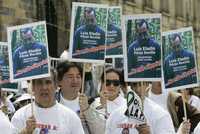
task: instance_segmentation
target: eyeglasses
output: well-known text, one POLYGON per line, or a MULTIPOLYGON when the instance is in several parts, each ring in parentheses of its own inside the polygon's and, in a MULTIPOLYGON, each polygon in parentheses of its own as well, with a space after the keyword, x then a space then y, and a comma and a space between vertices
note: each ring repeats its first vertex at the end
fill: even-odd
POLYGON ((118 80, 106 80, 106 86, 110 86, 112 84, 115 86, 119 86, 121 82, 118 80))

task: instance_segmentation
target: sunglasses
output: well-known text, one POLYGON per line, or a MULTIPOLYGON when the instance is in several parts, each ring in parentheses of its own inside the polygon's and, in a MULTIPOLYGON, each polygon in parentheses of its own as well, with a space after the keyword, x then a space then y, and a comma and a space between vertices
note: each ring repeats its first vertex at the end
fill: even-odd
POLYGON ((106 80, 106 86, 110 86, 112 84, 115 86, 119 86, 121 82, 118 80, 106 80))

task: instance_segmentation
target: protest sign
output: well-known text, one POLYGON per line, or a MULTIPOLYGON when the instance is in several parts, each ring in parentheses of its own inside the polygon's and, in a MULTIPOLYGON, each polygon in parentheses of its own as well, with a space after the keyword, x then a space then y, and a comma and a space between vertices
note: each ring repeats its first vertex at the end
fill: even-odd
POLYGON ((125 115, 129 118, 129 122, 134 122, 136 124, 141 124, 145 123, 146 119, 144 115, 144 113, 141 99, 140 98, 137 94, 130 90, 129 90, 127 94, 127 111, 126 109, 125 115))
POLYGON ((143 14, 139 15, 123 16, 123 33, 125 33, 123 38, 124 54, 125 58, 124 59, 125 80, 128 81, 157 81, 161 79, 161 25, 161 15, 159 14, 143 14))
POLYGON ((44 21, 40 21, 42 22, 38 22, 27 24, 17 26, 7 27, 8 43, 9 56, 10 72, 10 78, 12 82, 23 80, 28 80, 38 78, 46 77, 50 76, 49 60, 48 45, 47 39, 46 22, 44 21))
POLYGON ((104 62, 105 52, 106 33, 107 25, 107 15, 108 10, 106 5, 97 4, 83 3, 79 3, 73 2, 72 12, 70 42, 70 46, 69 55, 70 59, 72 59, 81 62, 104 62))
POLYGON ((163 85, 164 89, 169 90, 176 90, 181 89, 190 88, 198 86, 198 75, 196 57, 194 44, 193 37, 193 32, 192 27, 188 27, 186 28, 182 28, 175 30, 164 32, 162 36, 163 52, 163 80, 163 85))
POLYGON ((9 66, 8 51, 8 46, 6 42, 0 42, 0 76, 1 76, 0 80, 0 84, 10 83, 9 82, 9 66))
POLYGON ((113 7, 109 7, 108 10, 108 19, 107 30, 106 47, 106 57, 119 57, 123 55, 122 46, 122 35, 121 24, 122 10, 120 6, 115 6, 113 7))

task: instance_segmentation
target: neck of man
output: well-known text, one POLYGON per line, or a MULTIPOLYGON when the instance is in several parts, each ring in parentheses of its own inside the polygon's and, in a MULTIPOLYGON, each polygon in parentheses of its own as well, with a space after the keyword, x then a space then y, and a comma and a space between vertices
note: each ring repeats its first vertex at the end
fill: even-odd
POLYGON ((78 92, 72 92, 68 93, 70 92, 66 92, 62 91, 64 92, 61 91, 61 94, 64 99, 69 100, 75 100, 78 96, 78 92))
POLYGON ((36 105, 41 108, 49 108, 55 105, 56 103, 55 98, 53 101, 47 102, 43 102, 43 103, 35 101, 36 105))
POLYGON ((161 88, 160 90, 159 90, 155 88, 152 87, 151 91, 153 94, 158 95, 162 94, 161 88))
POLYGON ((114 101, 119 95, 118 93, 116 96, 109 97, 108 100, 110 101, 114 101))

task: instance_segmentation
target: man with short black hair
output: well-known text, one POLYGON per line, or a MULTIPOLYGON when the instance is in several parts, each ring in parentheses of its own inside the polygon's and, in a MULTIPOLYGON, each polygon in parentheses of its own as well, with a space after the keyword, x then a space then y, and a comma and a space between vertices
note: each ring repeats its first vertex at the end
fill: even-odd
POLYGON ((22 134, 40 133, 44 132, 48 133, 65 134, 84 134, 80 119, 78 117, 75 113, 68 108, 67 108, 56 102, 55 95, 55 83, 53 82, 57 81, 51 77, 47 77, 49 78, 44 78, 36 79, 32 81, 32 85, 35 98, 35 101, 33 105, 33 110, 32 112, 31 104, 25 106, 18 110, 15 114, 12 119, 12 124, 13 124, 15 128, 15 132, 22 134), (33 116, 32 114, 33 111, 33 116))

